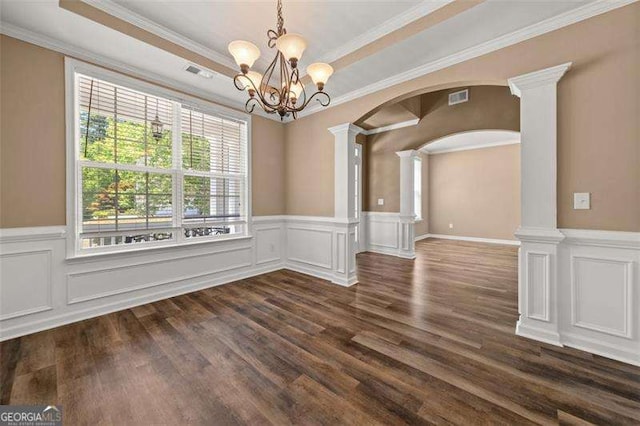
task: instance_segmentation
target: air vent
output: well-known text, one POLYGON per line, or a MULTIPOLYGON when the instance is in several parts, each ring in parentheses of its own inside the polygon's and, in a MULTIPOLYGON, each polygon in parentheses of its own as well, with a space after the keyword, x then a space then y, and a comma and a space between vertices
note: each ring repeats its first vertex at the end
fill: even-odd
POLYGON ((195 74, 199 74, 201 70, 201 69, 198 68, 192 65, 188 65, 190 66, 187 66, 186 71, 195 74))
POLYGON ((214 74, 214 72, 206 69, 201 68, 197 66, 190 64, 186 66, 185 71, 199 76, 205 78, 212 78, 214 74))
POLYGON ((455 92, 448 95, 448 105, 454 105, 466 102, 469 100, 469 91, 470 90, 466 89, 464 90, 455 92))

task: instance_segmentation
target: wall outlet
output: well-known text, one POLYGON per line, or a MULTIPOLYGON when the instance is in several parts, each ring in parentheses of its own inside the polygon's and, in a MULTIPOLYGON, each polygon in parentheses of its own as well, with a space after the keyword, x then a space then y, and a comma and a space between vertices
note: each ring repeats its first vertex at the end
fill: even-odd
POLYGON ((384 205, 384 199, 382 198, 378 198, 377 201, 377 205, 381 206, 384 205))
POLYGON ((574 193, 574 210, 590 209, 590 193, 574 193))
POLYGON ((449 223, 449 229, 453 229, 453 223, 449 223))

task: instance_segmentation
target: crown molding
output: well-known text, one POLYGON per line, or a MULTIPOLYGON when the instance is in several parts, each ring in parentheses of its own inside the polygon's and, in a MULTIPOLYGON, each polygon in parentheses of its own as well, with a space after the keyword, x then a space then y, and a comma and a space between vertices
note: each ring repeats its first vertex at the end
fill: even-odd
POLYGON ((371 135, 389 131, 412 126, 417 125, 421 119, 418 118, 410 120, 389 125, 363 131, 362 134, 367 135, 371 135))
POLYGON ((610 11, 633 3, 639 0, 597 0, 593 2, 564 13, 531 25, 461 51, 384 79, 361 88, 333 98, 331 104, 324 108, 317 106, 310 107, 297 115, 303 117, 350 101, 425 75, 475 58, 562 28, 610 11))
POLYGON ((231 69, 236 69, 237 65, 227 55, 207 47, 187 37, 169 29, 141 15, 136 13, 117 3, 111 0, 80 0, 84 3, 100 10, 114 17, 122 20, 137 27, 207 58, 231 69))
POLYGON ((322 62, 331 63, 395 31, 419 19, 424 17, 453 2, 453 0, 444 0, 436 2, 429 0, 424 0, 406 11, 387 20, 379 25, 352 39, 348 42, 326 53, 319 58, 317 62, 322 62))
MULTIPOLYGON (((152 72, 144 71, 113 59, 44 35, 0 20, 0 33, 7 36, 51 50, 55 51, 68 56, 113 70, 139 79, 166 86, 171 89, 195 96, 204 100, 244 112, 244 102, 231 99, 226 97, 203 93, 201 89, 160 75, 152 72)), ((265 113, 260 110, 253 113, 280 123, 279 117, 265 113)), ((220 75, 224 78, 228 78, 231 85, 233 79, 220 75)))

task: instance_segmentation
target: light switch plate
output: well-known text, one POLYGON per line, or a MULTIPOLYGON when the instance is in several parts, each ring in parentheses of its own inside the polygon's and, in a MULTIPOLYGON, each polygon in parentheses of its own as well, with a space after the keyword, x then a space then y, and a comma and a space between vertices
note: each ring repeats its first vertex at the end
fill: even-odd
POLYGON ((590 209, 590 193, 574 193, 574 210, 581 210, 586 209, 586 210, 590 209))
POLYGON ((378 198, 377 201, 377 205, 381 206, 384 205, 384 199, 382 198, 378 198))

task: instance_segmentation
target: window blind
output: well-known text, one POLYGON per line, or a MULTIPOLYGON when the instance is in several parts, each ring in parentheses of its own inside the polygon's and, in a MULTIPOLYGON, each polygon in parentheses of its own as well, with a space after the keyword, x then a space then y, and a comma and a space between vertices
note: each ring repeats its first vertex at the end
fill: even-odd
POLYGON ((242 121, 206 112, 171 99, 156 96, 89 76, 76 74, 76 109, 79 122, 77 140, 78 234, 80 249, 122 245, 143 242, 179 241, 196 237, 244 232, 246 187, 247 123, 242 121), (162 124, 161 135, 153 135, 151 123, 158 119, 162 124))

